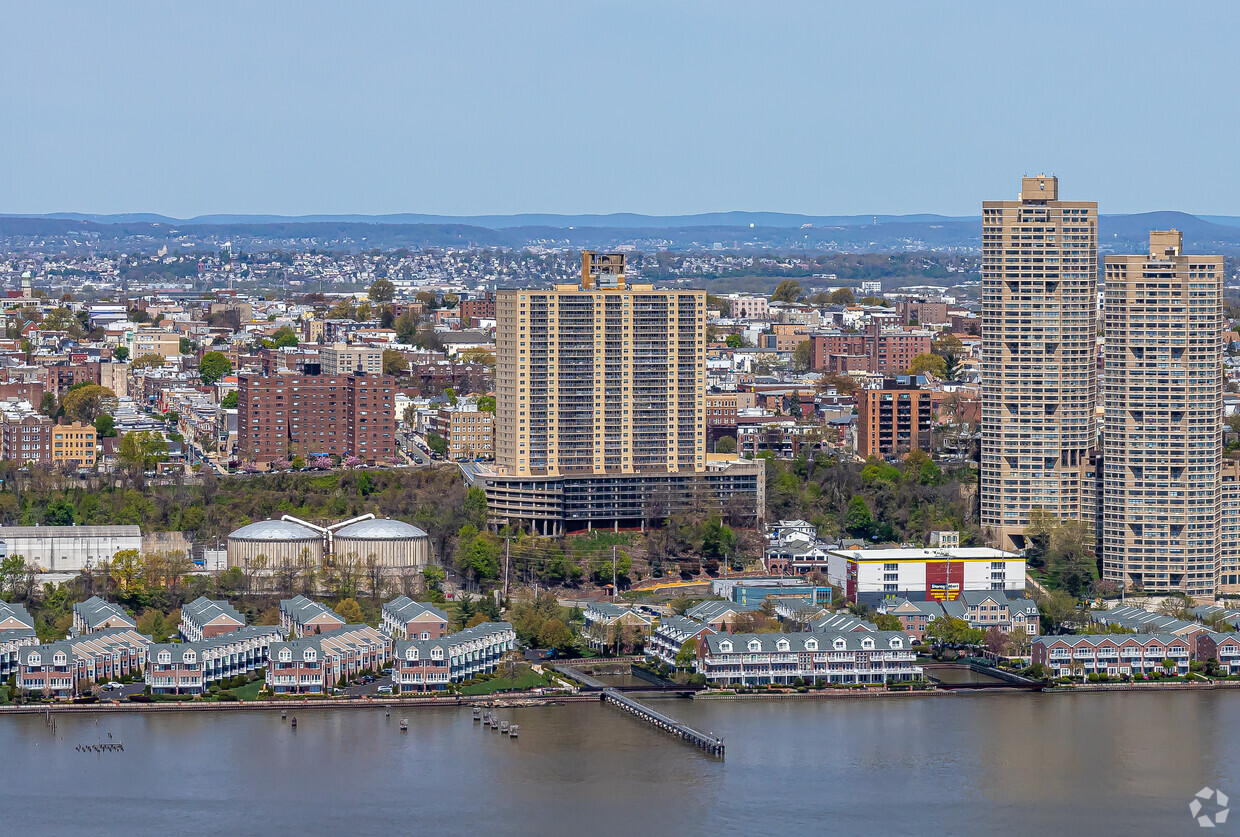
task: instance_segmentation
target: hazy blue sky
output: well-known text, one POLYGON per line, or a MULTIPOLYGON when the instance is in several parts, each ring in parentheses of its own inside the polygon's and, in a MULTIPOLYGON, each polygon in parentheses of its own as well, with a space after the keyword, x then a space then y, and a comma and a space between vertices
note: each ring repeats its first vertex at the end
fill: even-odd
POLYGON ((638 212, 664 214, 720 210, 768 210, 822 214, 934 212, 977 215, 981 199, 1015 197, 1021 173, 1057 173, 1063 198, 1098 200, 1103 213, 1167 209, 1239 215, 1236 92, 1240 3, 1040 2, 589 2, 261 2, 7 3, 0 61, 0 212, 158 212, 181 217, 204 213, 385 213, 638 212))

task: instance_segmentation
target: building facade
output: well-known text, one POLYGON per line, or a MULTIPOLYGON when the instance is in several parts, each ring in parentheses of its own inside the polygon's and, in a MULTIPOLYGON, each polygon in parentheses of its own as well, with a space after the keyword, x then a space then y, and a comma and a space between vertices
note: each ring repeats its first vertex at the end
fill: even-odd
POLYGON ((1047 667, 1055 677, 1086 676, 1093 673, 1111 676, 1165 674, 1185 675, 1189 672, 1192 646, 1190 639, 1167 634, 1133 634, 1127 635, 1104 634, 1096 635, 1042 636, 1032 642, 1032 662, 1047 667))
POLYGON ((900 457, 914 450, 930 451, 932 447, 931 431, 933 416, 930 391, 921 389, 917 378, 905 377, 884 380, 882 388, 858 390, 856 394, 858 414, 857 433, 857 455, 866 458, 900 457))
POLYGON ((398 641, 394 644, 392 680, 395 694, 442 691, 452 683, 459 683, 485 673, 493 673, 504 656, 516 648, 516 636, 510 622, 480 624, 457 633, 435 639, 398 641))
POLYGON ((1019 200, 983 202, 982 292, 983 296, 981 523, 1001 549, 1023 549, 1030 511, 1039 507, 1062 519, 1080 519, 1094 526, 1094 509, 1085 507, 1083 486, 1096 440, 1097 203, 1059 201, 1056 177, 1023 177, 1019 200))
POLYGON ((352 375, 357 374, 382 375, 382 349, 368 346, 336 343, 321 348, 319 352, 321 361, 321 373, 325 375, 352 375))
POLYGON ((82 468, 93 468, 96 462, 97 448, 97 431, 92 425, 75 422, 70 424, 52 426, 51 438, 51 460, 54 464, 82 468))
POLYGON ((921 679, 922 673, 908 637, 897 631, 855 631, 838 633, 746 634, 708 634, 699 648, 698 669, 709 681, 726 685, 790 685, 796 680, 837 684, 882 683, 921 679))
POLYGON ((441 407, 436 415, 436 430, 444 439, 447 444, 449 457, 454 460, 477 459, 492 459, 494 455, 494 413, 478 409, 475 404, 461 403, 454 407, 441 407))
POLYGON ((839 373, 860 372, 893 376, 906 373, 915 356, 931 352, 933 333, 929 330, 899 327, 886 329, 880 323, 873 323, 860 332, 833 330, 816 333, 811 336, 811 370, 839 373))
POLYGON ((1105 350, 1102 553, 1104 578, 1152 593, 1179 591, 1195 596, 1214 595, 1221 572, 1223 367, 1223 256, 1185 255, 1180 231, 1151 231, 1148 255, 1106 257, 1105 350))
POLYGON ((890 598, 906 598, 912 600, 954 601, 965 591, 1002 591, 1020 594, 1024 592, 1026 562, 1022 555, 985 547, 968 547, 949 549, 927 549, 912 547, 874 549, 843 549, 830 551, 827 577, 831 585, 843 590, 850 601, 875 606, 890 598))

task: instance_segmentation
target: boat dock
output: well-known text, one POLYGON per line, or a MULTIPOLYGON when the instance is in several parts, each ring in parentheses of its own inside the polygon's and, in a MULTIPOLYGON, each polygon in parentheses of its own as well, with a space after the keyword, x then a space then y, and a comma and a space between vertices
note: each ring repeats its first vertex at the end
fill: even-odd
POLYGON ((614 689, 608 688, 601 692, 602 700, 618 707, 668 733, 703 750, 713 756, 720 758, 724 758, 724 744, 722 740, 698 731, 644 705, 614 689))

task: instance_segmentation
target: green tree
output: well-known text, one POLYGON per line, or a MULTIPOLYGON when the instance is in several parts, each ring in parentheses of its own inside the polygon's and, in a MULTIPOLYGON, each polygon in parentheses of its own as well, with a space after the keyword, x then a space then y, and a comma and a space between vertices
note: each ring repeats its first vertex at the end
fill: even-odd
POLYGON ((234 409, 238 408, 239 394, 237 390, 232 390, 224 396, 220 403, 221 409, 234 409))
POLYGON ((167 443, 162 435, 157 431, 129 431, 122 439, 118 449, 118 460, 123 466, 132 471, 143 471, 155 468, 159 462, 167 459, 168 453, 167 443))
POLYGON ((385 349, 382 353, 382 369, 384 374, 393 376, 398 375, 406 371, 409 367, 409 362, 405 355, 398 350, 385 349))
POLYGON ((856 537, 864 537, 868 535, 873 524, 872 513, 864 497, 855 494, 849 503, 846 518, 846 526, 848 533, 856 537))
POLYGON ((807 340, 801 342, 795 347, 793 355, 794 365, 798 371, 806 371, 810 368, 811 356, 811 341, 807 340))
POLYGON ((287 325, 283 325, 274 332, 271 338, 272 345, 276 348, 297 347, 300 343, 300 339, 295 330, 291 327, 287 325))
POLYGON ((97 437, 101 438, 112 437, 116 435, 114 427, 114 420, 112 416, 105 413, 95 418, 94 425, 97 433, 97 437))
POLYGON ((448 445, 446 440, 439 434, 432 431, 427 434, 427 444, 431 451, 441 456, 446 456, 448 452, 448 445))
POLYGON ((716 453, 727 454, 735 453, 737 449, 737 442, 735 438, 731 436, 722 436, 716 441, 715 448, 716 453))
POLYGON ((368 292, 369 299, 373 302, 383 304, 391 302, 394 298, 395 294, 395 286, 391 281, 385 278, 378 278, 371 285, 368 292))
POLYGON ((149 353, 138 357, 131 363, 131 368, 134 372, 150 368, 162 368, 166 363, 165 358, 159 354, 149 353))
POLYGON ((114 350, 113 355, 114 359, 119 362, 125 362, 129 357, 129 349, 123 346, 119 346, 114 350))
POLYGON ((802 288, 799 282, 793 279, 789 279, 781 282, 777 287, 771 297, 771 301, 792 303, 797 301, 800 297, 802 292, 802 288))
POLYGON ((15 596, 27 573, 24 556, 17 554, 11 554, 0 560, 0 592, 6 591, 15 596))
POLYGON ((542 648, 553 649, 562 654, 564 652, 572 649, 574 645, 573 633, 565 623, 559 618, 551 618, 544 622, 538 633, 538 642, 542 648))
POLYGON ((476 400, 478 411, 494 413, 496 412, 496 398, 493 396, 479 396, 476 400))
POLYGON ((674 660, 675 664, 678 669, 687 670, 692 666, 697 654, 698 648, 698 639, 691 637, 682 644, 680 649, 675 656, 674 660))
POLYGON ((880 631, 904 631, 903 624, 897 615, 884 613, 876 615, 873 622, 880 631))
POLYGON ((725 345, 730 348, 742 348, 744 345, 744 338, 739 334, 729 334, 725 340, 725 345))
POLYGON ((232 363, 223 353, 212 351, 204 354, 199 363, 199 376, 204 384, 212 385, 232 372, 232 363))
POLYGON ((914 357, 910 364, 907 374, 912 375, 918 375, 929 374, 937 378, 947 378, 946 364, 942 358, 931 353, 923 353, 914 357))
POLYGON ((44 524, 50 526, 71 526, 74 522, 74 506, 67 498, 57 498, 47 505, 44 511, 44 524))
POLYGON ((61 406, 68 418, 73 421, 91 424, 101 415, 114 412, 119 401, 112 390, 98 385, 90 384, 66 392, 61 401, 61 406))
POLYGON ((829 300, 831 304, 838 305, 850 305, 854 304, 856 300, 853 291, 848 288, 840 288, 831 293, 829 300))

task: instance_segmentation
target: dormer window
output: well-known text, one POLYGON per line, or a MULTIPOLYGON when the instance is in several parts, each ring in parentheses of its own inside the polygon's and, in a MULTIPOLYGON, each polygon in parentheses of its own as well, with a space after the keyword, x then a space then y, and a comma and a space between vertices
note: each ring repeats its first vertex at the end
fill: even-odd
POLYGON ((442 648, 437 647, 432 650, 432 660, 443 660, 444 654, 442 648))
POLYGON ((57 652, 54 657, 53 664, 60 665, 64 665, 67 661, 67 656, 62 652, 57 652))
POLYGON ((777 641, 777 650, 785 652, 789 650, 790 646, 789 642, 785 639, 781 639, 777 641))
POLYGON ((406 659, 410 661, 417 661, 419 658, 419 653, 417 648, 409 648, 406 653, 406 659))
POLYGON ((719 644, 720 651, 724 653, 728 653, 732 652, 733 648, 732 643, 728 641, 724 641, 719 644))
POLYGON ((805 641, 805 646, 806 650, 811 651, 818 651, 818 645, 817 640, 812 638, 805 641))
POLYGON ((282 649, 279 653, 279 657, 280 661, 285 662, 291 661, 291 652, 287 649, 282 649))
POLYGON ((757 652, 761 650, 761 644, 759 640, 755 639, 748 642, 748 650, 752 652, 757 652))
POLYGON ((862 640, 862 648, 867 649, 872 649, 874 646, 873 639, 867 638, 862 640))
POLYGON ((889 643, 890 648, 895 649, 900 649, 903 647, 903 643, 902 639, 897 637, 892 637, 889 643))
POLYGON ((169 664, 171 661, 171 654, 167 651, 161 651, 158 656, 158 662, 162 664, 169 664))
POLYGON ((314 662, 316 659, 316 655, 314 649, 306 649, 303 654, 303 660, 306 662, 314 662))
POLYGON ((836 638, 833 643, 833 648, 836 650, 845 650, 846 646, 846 641, 842 638, 836 638))

